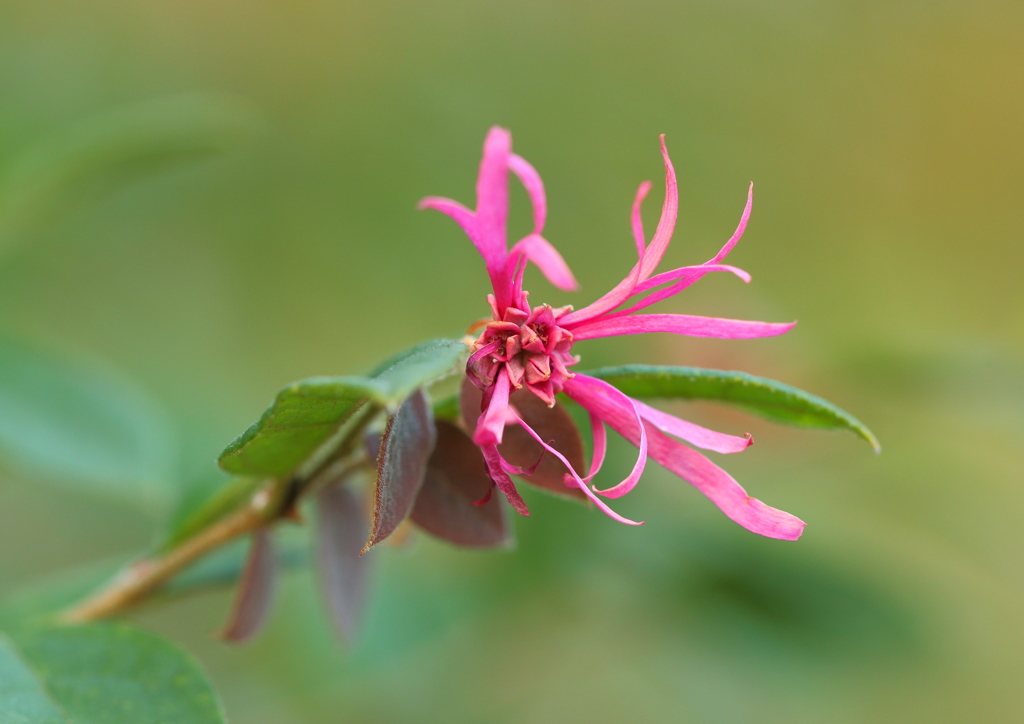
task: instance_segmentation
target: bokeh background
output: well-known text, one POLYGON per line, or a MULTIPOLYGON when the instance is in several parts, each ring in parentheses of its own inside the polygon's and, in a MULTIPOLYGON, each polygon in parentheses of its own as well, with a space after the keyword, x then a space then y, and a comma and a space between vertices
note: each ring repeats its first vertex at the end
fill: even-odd
MULTIPOLYGON (((0 247, 0 331, 130 381, 159 436, 153 454, 188 496, 215 484, 214 459, 287 382, 307 376, 363 372, 384 356, 431 337, 454 335, 486 311, 483 265, 450 220, 414 210, 424 194, 448 195, 471 203, 481 142, 489 125, 503 124, 548 184, 548 233, 583 283, 579 295, 559 293, 533 274, 533 299, 580 305, 613 285, 631 265, 629 203, 640 180, 656 181, 645 219, 652 230, 662 200, 658 133, 665 133, 681 182, 681 217, 667 263, 699 263, 713 255, 737 223, 749 181, 756 182, 752 225, 730 259, 755 275, 751 285, 709 276, 664 310, 801 323, 784 338, 739 342, 637 337, 580 345, 587 366, 636 362, 701 365, 773 376, 831 399, 868 423, 884 444, 880 457, 853 436, 787 429, 706 405, 673 406, 691 419, 758 440, 749 451, 721 462, 756 496, 809 522, 798 544, 761 539, 735 526, 690 487, 654 467, 620 509, 648 525, 627 529, 583 507, 533 494, 513 552, 461 552, 422 536, 381 554, 364 636, 348 647, 333 638, 308 571, 288 575, 268 631, 246 648, 228 648, 213 639, 230 599, 227 589, 141 612, 133 617, 197 653, 238 724, 344 722, 1016 722, 1021 718, 1024 464, 1024 172, 1024 5, 1018 2, 814 2, 436 2, 4 0, 0 4, 0 171, 8 203, 50 161, 96 145, 103 150, 40 192, 38 207, 7 223, 0 247), (161 140, 153 153, 136 136, 139 125, 161 140)), ((74 566, 130 555, 152 541, 169 514, 157 495, 143 508, 10 467, 0 479, 0 592, 74 566)), ((512 232, 530 227, 525 193, 515 190, 512 232)), ((611 471, 629 469, 628 449, 618 446, 611 471)))

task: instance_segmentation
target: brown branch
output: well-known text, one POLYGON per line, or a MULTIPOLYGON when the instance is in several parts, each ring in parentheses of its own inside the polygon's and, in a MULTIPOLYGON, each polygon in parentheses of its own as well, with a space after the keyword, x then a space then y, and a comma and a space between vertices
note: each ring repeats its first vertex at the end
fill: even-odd
POLYGON ((270 480, 239 509, 196 533, 165 553, 139 560, 129 566, 96 593, 62 613, 61 620, 66 623, 83 623, 108 617, 135 605, 189 565, 213 550, 239 537, 294 515, 295 495, 305 496, 345 477, 355 470, 369 465, 362 455, 354 460, 332 455, 319 466, 307 480, 270 480))
POLYGON ((269 486, 262 489, 243 507, 187 539, 166 554, 153 558, 144 558, 132 564, 97 593, 64 612, 60 618, 67 623, 82 623, 107 617, 131 606, 156 589, 188 565, 214 549, 247 533, 269 524, 274 516, 270 509, 275 486, 269 486))

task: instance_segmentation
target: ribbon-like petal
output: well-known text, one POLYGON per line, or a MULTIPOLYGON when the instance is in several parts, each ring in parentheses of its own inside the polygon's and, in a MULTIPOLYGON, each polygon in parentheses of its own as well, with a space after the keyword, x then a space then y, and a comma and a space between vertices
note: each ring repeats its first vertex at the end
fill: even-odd
POLYGON ((708 265, 720 263, 730 252, 743 235, 749 220, 752 209, 752 201, 753 183, 751 183, 748 189, 748 198, 738 226, 731 238, 713 258, 707 262, 708 265))
POLYGON ((521 157, 514 153, 509 155, 508 162, 509 168, 519 179, 527 191, 533 207, 534 223, 533 234, 540 235, 543 231, 547 212, 546 197, 543 183, 538 173, 531 164, 521 157))
POLYGON ((735 436, 717 432, 692 423, 651 407, 639 401, 632 401, 642 417, 663 432, 668 433, 701 448, 725 454, 743 451, 753 443, 753 438, 748 434, 743 437, 735 436))
POLYGON ((502 365, 492 388, 492 392, 486 408, 481 415, 473 436, 473 440, 478 446, 497 445, 501 443, 504 429, 507 421, 509 406, 510 382, 506 367, 502 365))
MULTIPOLYGON (((588 321, 616 308, 632 295, 637 285, 650 277, 667 249, 673 233, 678 211, 678 191, 676 177, 662 134, 660 141, 666 172, 666 195, 660 220, 650 245, 646 247, 636 265, 629 275, 612 290, 590 305, 567 315, 560 321, 560 326, 570 326, 588 321)), ((646 192, 642 184, 633 207, 637 209, 646 192)))
POLYGON ((520 419, 520 426, 529 434, 546 450, 563 462, 576 484, 591 500, 600 509, 610 517, 619 522, 630 525, 640 525, 644 523, 630 520, 620 515, 613 510, 591 490, 562 454, 546 442, 530 427, 520 419))
MULTIPOLYGON (((748 530, 767 537, 795 541, 802 533, 805 523, 794 516, 771 507, 752 497, 727 473, 698 452, 658 431, 650 422, 644 422, 649 455, 658 463, 696 487, 731 519, 748 530)), ((578 375, 565 386, 565 392, 573 399, 603 420, 634 445, 639 446, 642 433, 631 411, 615 397, 595 393, 589 377, 578 375)))
POLYGON ((462 229, 474 244, 480 253, 484 255, 479 239, 479 232, 475 213, 458 202, 451 199, 440 197, 426 197, 420 201, 417 206, 418 210, 431 209, 436 210, 452 218, 462 229))
POLYGON ((631 224, 638 253, 638 258, 642 260, 646 247, 646 243, 641 214, 641 209, 642 203, 651 188, 652 184, 648 181, 644 181, 640 185, 634 200, 631 217, 631 224))
POLYGON ((480 449, 485 461, 489 476, 517 512, 524 516, 529 516, 529 510, 516 488, 514 483, 508 473, 504 470, 501 457, 495 445, 482 445, 480 449))
POLYGON ((775 336, 789 332, 797 323, 771 323, 676 314, 645 314, 601 319, 586 323, 572 329, 575 341, 606 337, 657 332, 675 333, 688 336, 733 339, 745 339, 775 336))
POLYGON ((558 288, 567 291, 577 291, 578 285, 575 278, 565 261, 556 248, 540 235, 535 233, 528 236, 517 243, 512 249, 509 256, 509 264, 513 264, 522 256, 534 263, 551 283, 558 288))

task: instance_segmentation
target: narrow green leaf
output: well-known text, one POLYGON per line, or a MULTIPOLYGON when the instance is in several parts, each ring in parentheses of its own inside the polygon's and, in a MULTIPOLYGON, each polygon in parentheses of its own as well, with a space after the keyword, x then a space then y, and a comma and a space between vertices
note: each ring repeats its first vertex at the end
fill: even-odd
POLYGON ((117 497, 159 512, 174 501, 173 471, 174 449, 172 431, 163 414, 143 393, 114 372, 95 363, 89 364, 44 350, 5 335, 0 335, 0 462, 33 477, 70 486, 83 491, 117 497))
POLYGON ((695 400, 713 400, 734 404, 773 421, 803 427, 850 430, 868 442, 877 452, 881 450, 878 441, 868 428, 850 414, 821 398, 780 382, 735 371, 724 371, 691 367, 672 367, 636 365, 591 370, 585 374, 607 381, 629 396, 641 398, 669 398, 695 400))
MULTIPOLYGON (((295 383, 281 391, 263 417, 226 448, 218 461, 223 470, 240 475, 281 477, 288 475, 326 444, 352 416, 368 405, 393 409, 417 388, 426 386, 458 369, 469 351, 463 343, 451 340, 435 340, 414 347, 388 360, 367 377, 330 377, 314 378, 295 383)), ((344 440, 338 439, 333 444, 341 444, 344 440)))
MULTIPOLYGON (((24 719, 25 723, 98 724, 224 724, 225 717, 217 696, 194 661, 170 643, 150 634, 126 625, 95 624, 75 627, 56 627, 19 632, 13 636, 15 646, 0 647, 0 681, 8 683, 8 672, 14 674, 22 708, 29 702, 40 718, 24 719), (52 705, 48 711, 45 707, 45 701, 52 705), (62 718, 53 718, 55 710, 62 718)), ((20 721, 3 717, 4 707, 19 707, 18 696, 8 696, 4 686, 0 691, 0 722, 20 721)))
POLYGON ((0 722, 7 724, 69 724, 68 720, 47 693, 41 681, 21 658, 13 643, 5 636, 0 633, 0 722))

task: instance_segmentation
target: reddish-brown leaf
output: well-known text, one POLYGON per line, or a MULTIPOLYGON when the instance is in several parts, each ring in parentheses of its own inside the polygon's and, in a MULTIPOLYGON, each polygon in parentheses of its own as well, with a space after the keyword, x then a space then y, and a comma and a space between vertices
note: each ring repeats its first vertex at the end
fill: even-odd
POLYGON ((493 484, 486 473, 484 461, 479 449, 464 432, 450 423, 437 421, 437 444, 429 461, 424 483, 418 495, 410 518, 423 529, 438 537, 461 546, 478 547, 490 547, 505 544, 510 540, 511 532, 501 494, 492 494, 485 504, 474 505, 492 493, 493 484))
POLYGON ((419 389, 404 401, 388 421, 381 442, 377 462, 378 471, 375 491, 373 519, 370 534, 363 548, 364 552, 391 534, 408 515, 424 479, 428 459, 434 448, 436 433, 431 407, 423 391, 419 389))
MULTIPOLYGON (((574 421, 559 404, 551 408, 525 388, 512 393, 509 403, 514 406, 527 424, 565 456, 581 476, 586 472, 582 440, 574 421)), ((513 465, 528 468, 537 462, 544 451, 542 447, 519 426, 513 425, 505 427, 502 444, 498 448, 502 456, 513 465)), ((587 497, 577 488, 566 487, 562 478, 568 471, 564 464, 548 453, 544 458, 533 475, 521 477, 528 483, 554 493, 584 501, 587 497)), ((472 434, 480 414, 481 391, 464 377, 460 397, 460 406, 464 422, 472 434)))
POLYGON ((253 534, 247 560, 237 585, 234 602, 227 622, 221 634, 224 640, 233 643, 242 643, 259 631, 265 621, 272 603, 276 570, 276 562, 270 534, 266 529, 260 529, 253 534))
POLYGON ((373 556, 361 556, 360 552, 367 537, 369 528, 362 500, 343 482, 322 490, 317 496, 317 513, 316 546, 319 574, 322 590, 331 617, 340 635, 351 640, 360 622, 365 598, 367 570, 373 556))

